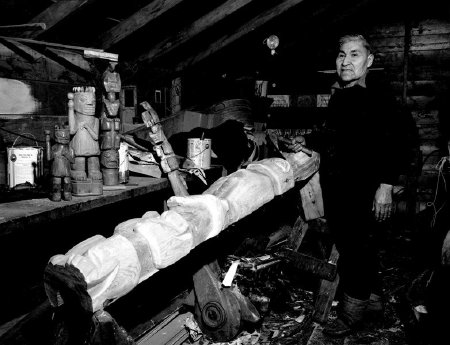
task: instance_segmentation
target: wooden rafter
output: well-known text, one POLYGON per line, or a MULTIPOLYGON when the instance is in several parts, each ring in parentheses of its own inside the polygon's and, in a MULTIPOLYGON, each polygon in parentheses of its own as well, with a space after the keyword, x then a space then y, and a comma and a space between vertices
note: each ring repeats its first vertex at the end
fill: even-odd
POLYGON ((199 62, 225 47, 254 30, 258 28, 297 5, 305 0, 282 0, 279 4, 264 12, 258 15, 248 22, 237 29, 230 35, 225 35, 220 38, 208 46, 204 51, 182 62, 176 66, 175 71, 180 72, 186 68, 199 62))
POLYGON ((45 23, 27 23, 29 24, 9 25, 4 25, 0 26, 0 35, 5 36, 19 36, 23 34, 25 32, 41 32, 41 31, 46 29, 46 27, 45 23))
POLYGON ((0 60, 0 67, 3 77, 14 79, 36 81, 48 81, 54 83, 78 83, 85 82, 88 75, 87 70, 91 68, 87 61, 78 60, 80 63, 76 72, 77 67, 71 68, 73 65, 77 65, 76 58, 77 53, 69 52, 62 52, 52 48, 46 48, 42 45, 36 45, 32 46, 8 37, 0 37, 0 46, 3 46, 16 55, 10 55, 4 50, 5 56, 11 56, 11 59, 0 60), (54 53, 60 55, 64 58, 71 61, 71 64, 67 63, 59 63, 64 61, 56 61, 48 56, 43 54, 39 50, 43 49, 54 50, 54 53), (83 69, 87 71, 80 71, 83 69))
POLYGON ((95 74, 91 71, 90 67, 82 63, 82 60, 84 60, 80 54, 77 62, 73 59, 70 59, 61 52, 55 49, 43 46, 44 45, 33 45, 28 43, 28 47, 34 50, 57 63, 63 67, 71 71, 88 80, 93 79, 95 74))
POLYGON ((78 46, 68 45, 56 43, 37 40, 23 38, 17 37, 8 37, 0 36, 0 38, 17 41, 18 42, 25 44, 40 45, 48 47, 52 47, 52 48, 69 50, 78 51, 91 50, 99 52, 103 52, 103 50, 99 49, 78 46))
POLYGON ((6 39, 7 38, 0 37, 0 43, 27 61, 31 63, 33 63, 36 61, 36 57, 31 54, 25 49, 19 45, 15 41, 6 39))
POLYGON ((255 0, 229 0, 178 32, 175 36, 169 37, 153 46, 150 50, 137 58, 133 63, 140 65, 148 62, 172 51, 187 41, 233 13, 255 0))
POLYGON ((39 37, 42 33, 47 31, 66 18, 88 4, 96 0, 61 0, 54 3, 29 21, 29 23, 45 23, 46 31, 34 31, 26 32, 21 36, 29 38, 34 38, 39 37))
POLYGON ((99 43, 102 49, 108 49, 131 34, 157 18, 181 2, 183 0, 155 0, 132 15, 100 36, 99 43))

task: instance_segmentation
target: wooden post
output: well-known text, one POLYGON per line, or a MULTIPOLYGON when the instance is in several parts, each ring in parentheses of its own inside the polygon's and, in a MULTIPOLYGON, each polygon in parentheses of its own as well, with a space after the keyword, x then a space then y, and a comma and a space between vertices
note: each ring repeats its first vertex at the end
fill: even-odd
POLYGON ((303 209, 306 221, 322 217, 324 216, 324 211, 322 195, 322 189, 321 189, 319 172, 316 172, 310 179, 304 187, 300 189, 300 193, 302 204, 303 209))

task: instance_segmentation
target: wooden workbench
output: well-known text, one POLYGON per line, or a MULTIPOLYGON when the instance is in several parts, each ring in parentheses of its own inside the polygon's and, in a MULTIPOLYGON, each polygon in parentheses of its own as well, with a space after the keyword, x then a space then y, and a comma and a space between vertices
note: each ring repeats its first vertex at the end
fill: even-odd
POLYGON ((104 190, 103 195, 97 196, 77 197, 73 197, 71 201, 54 202, 47 198, 26 200, 11 202, 0 204, 0 236, 11 234, 11 232, 23 230, 32 225, 41 224, 52 220, 56 220, 79 213, 118 202, 165 189, 169 188, 169 181, 165 178, 161 178, 141 177, 131 176, 128 184, 123 186, 127 189, 113 190, 114 191, 104 190))
POLYGON ((164 201, 173 194, 167 178, 137 177, 132 175, 125 189, 110 191, 105 190, 102 196, 73 197, 72 201, 53 202, 47 197, 3 203, 0 204, 0 269, 2 273, 2 283, 0 287, 0 304, 2 308, 0 315, 0 325, 18 316, 25 314, 46 300, 42 279, 44 269, 50 257, 61 252, 65 252, 79 242, 91 236, 98 234, 108 237, 112 235, 116 225, 125 220, 135 217, 141 217, 146 211, 153 210, 160 212, 164 211, 164 201))

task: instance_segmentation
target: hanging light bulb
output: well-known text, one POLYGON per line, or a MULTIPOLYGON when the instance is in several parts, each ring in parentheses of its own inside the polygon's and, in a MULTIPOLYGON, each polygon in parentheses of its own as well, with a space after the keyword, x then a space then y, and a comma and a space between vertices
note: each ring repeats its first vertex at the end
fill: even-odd
POLYGON ((278 46, 279 44, 279 40, 278 36, 274 35, 271 35, 262 42, 265 43, 270 50, 271 48, 271 55, 273 55, 275 54, 275 50, 278 46))

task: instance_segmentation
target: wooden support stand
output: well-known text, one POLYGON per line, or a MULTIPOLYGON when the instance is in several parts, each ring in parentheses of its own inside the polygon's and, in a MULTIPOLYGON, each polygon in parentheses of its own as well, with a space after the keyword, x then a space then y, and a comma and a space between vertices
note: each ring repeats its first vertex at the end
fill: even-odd
MULTIPOLYGON (((336 265, 339 257, 339 253, 333 243, 328 259, 321 259, 298 252, 309 228, 308 224, 303 219, 300 215, 294 225, 290 243, 290 249, 281 252, 280 255, 296 268, 303 272, 309 273, 320 279, 320 285, 318 291, 316 292, 315 305, 313 316, 313 320, 320 323, 326 321, 334 299, 339 282, 339 278, 336 265)), ((320 246, 325 245, 320 237, 318 240, 320 246)))
MULTIPOLYGON (((336 274, 335 279, 331 280, 322 279, 315 303, 315 308, 313 316, 313 319, 318 322, 322 322, 326 321, 334 299, 339 282, 339 276, 340 275, 336 274)), ((328 263, 331 264, 336 265, 339 255, 334 244, 330 255, 328 263)))
MULTIPOLYGON (((322 196, 318 172, 316 172, 299 192, 304 214, 298 217, 293 227, 290 242, 290 249, 281 254, 295 267, 303 272, 308 272, 320 279, 320 285, 316 295, 315 306, 313 317, 314 321, 321 323, 327 320, 336 292, 339 282, 339 277, 336 266, 339 256, 336 246, 333 244, 328 259, 321 259, 300 253, 299 250, 306 233, 310 227, 307 222, 311 220, 318 220, 321 227, 326 228, 326 222, 321 220, 324 215, 322 196)), ((327 247, 320 237, 317 244, 322 247, 327 247)), ((326 234, 329 231, 321 229, 319 237, 326 234)))

